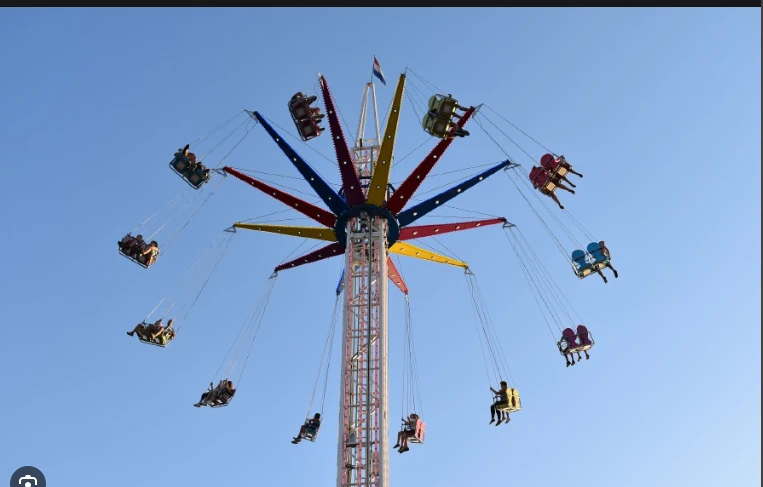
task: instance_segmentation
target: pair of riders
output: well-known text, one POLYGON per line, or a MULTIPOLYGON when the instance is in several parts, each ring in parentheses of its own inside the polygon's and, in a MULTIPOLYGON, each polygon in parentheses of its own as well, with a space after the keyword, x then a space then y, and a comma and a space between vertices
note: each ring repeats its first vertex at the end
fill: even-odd
POLYGON ((317 96, 306 97, 301 91, 292 96, 290 103, 290 108, 292 113, 299 123, 305 122, 312 118, 318 136, 326 129, 320 126, 320 122, 325 116, 321 111, 320 107, 312 107, 311 104, 317 100, 317 96), (310 111, 304 114, 308 116, 298 116, 296 105, 301 102, 304 101, 309 109, 310 111))
POLYGON ((564 185, 561 181, 565 181, 573 188, 577 187, 564 175, 567 171, 582 178, 582 174, 575 171, 572 167, 566 160, 563 155, 556 159, 552 154, 547 154, 542 157, 540 166, 533 166, 529 176, 533 186, 543 194, 553 199, 561 209, 565 209, 555 194, 554 189, 547 189, 548 184, 551 183, 556 187, 569 192, 575 194, 574 190, 564 185), (559 171, 563 168, 565 171, 559 171))
POLYGON ((150 324, 146 324, 145 321, 138 324, 133 330, 126 332, 131 337, 137 333, 139 338, 144 341, 154 342, 158 337, 163 345, 164 345, 173 339, 176 333, 173 327, 174 319, 169 320, 166 327, 163 326, 161 318, 155 322, 150 324))
POLYGON ((198 403, 194 404, 195 407, 210 406, 218 406, 227 405, 234 395, 236 391, 233 382, 227 379, 221 379, 216 387, 214 385, 211 381, 208 390, 203 393, 198 403))
POLYGON ((154 263, 158 257, 159 251, 158 242, 154 240, 149 243, 145 242, 142 235, 138 235, 134 237, 128 233, 118 243, 119 248, 122 253, 132 259, 141 263, 148 267, 154 263))

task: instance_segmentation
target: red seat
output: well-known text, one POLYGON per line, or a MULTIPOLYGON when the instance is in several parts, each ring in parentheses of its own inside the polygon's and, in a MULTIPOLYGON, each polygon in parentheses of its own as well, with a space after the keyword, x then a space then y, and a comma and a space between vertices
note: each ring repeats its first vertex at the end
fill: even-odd
POLYGON ((291 101, 289 107, 292 115, 298 122, 310 116, 310 108, 305 99, 303 98, 297 100, 291 101))
POLYGON ((570 351, 575 349, 579 346, 576 340, 576 336, 575 332, 570 328, 565 328, 563 331, 563 339, 567 345, 567 350, 570 351))
POLYGON ((591 346, 592 342, 589 336, 589 332, 585 326, 581 324, 577 326, 577 332, 580 342, 581 346, 591 346))
POLYGON ((542 168, 538 167, 534 167, 530 172, 529 177, 534 187, 540 189, 544 189, 549 181, 551 177, 549 173, 542 168))
POLYGON ((556 171, 561 165, 561 160, 557 159, 551 154, 546 154, 541 157, 540 163, 542 167, 546 169, 552 173, 556 171))
POLYGON ((298 132, 302 140, 306 141, 316 137, 321 134, 318 123, 312 116, 311 109, 308 99, 302 98, 292 99, 289 103, 289 110, 298 132))
POLYGON ((409 441, 415 443, 423 443, 426 431, 426 425, 420 418, 416 420, 416 424, 413 431, 409 431, 405 434, 410 437, 409 441))

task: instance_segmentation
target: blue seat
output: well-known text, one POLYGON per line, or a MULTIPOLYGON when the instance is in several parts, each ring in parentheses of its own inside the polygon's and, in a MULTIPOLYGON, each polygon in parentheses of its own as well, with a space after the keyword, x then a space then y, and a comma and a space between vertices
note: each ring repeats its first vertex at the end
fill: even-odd
POLYGON ((170 163, 170 166, 178 172, 181 176, 184 175, 190 164, 189 158, 185 156, 180 153, 176 153, 174 157, 170 163))
POLYGON ((573 251, 571 255, 572 259, 576 266, 578 272, 582 272, 592 265, 587 261, 585 252, 581 250, 577 249, 577 250, 573 251))
POLYGON ((587 245, 587 250, 594 260, 594 264, 605 262, 609 260, 603 253, 601 248, 598 242, 592 242, 587 245))
POLYGON ((190 158, 181 152, 177 152, 169 164, 170 168, 188 184, 197 190, 210 179, 210 170, 203 170, 197 166, 194 171, 191 171, 190 166, 190 158))
POLYGON ((304 438, 308 440, 313 442, 316 440, 320 425, 313 422, 309 421, 306 426, 305 431, 304 438))

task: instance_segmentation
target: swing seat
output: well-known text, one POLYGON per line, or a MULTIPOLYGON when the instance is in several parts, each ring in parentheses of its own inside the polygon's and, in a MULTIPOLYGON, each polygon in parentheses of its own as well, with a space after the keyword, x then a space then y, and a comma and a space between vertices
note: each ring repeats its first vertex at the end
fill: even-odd
POLYGON ((165 348, 168 342, 163 344, 164 343, 159 342, 159 337, 156 337, 153 341, 144 339, 142 337, 138 337, 140 342, 145 344, 157 346, 163 348, 165 348))
POLYGON ((578 249, 572 252, 571 256, 573 263, 573 268, 579 279, 582 279, 588 276, 597 270, 598 268, 594 267, 592 263, 588 260, 587 255, 583 250, 578 249))
POLYGON ((192 185, 195 188, 200 188, 204 183, 208 181, 210 177, 210 173, 209 169, 204 170, 197 167, 195 171, 186 178, 188 183, 192 185))
POLYGON ((208 395, 204 399, 199 401, 200 406, 208 406, 212 408, 217 408, 224 407, 228 406, 234 397, 237 390, 234 390, 232 394, 228 395, 227 392, 228 397, 225 401, 218 396, 213 399, 209 399, 209 395, 214 394, 219 390, 216 386, 212 392, 207 391, 208 395))
POLYGON ((579 351, 585 351, 590 349, 595 343, 591 334, 583 324, 577 326, 577 336, 581 347, 579 351))
POLYGON ((229 405, 233 398, 232 394, 228 399, 227 401, 223 401, 223 400, 219 398, 215 398, 210 404, 210 402, 205 400, 202 404, 207 405, 212 408, 218 408, 225 407, 229 405))
POLYGON ((541 168, 537 167, 534 167, 529 174, 529 178, 535 188, 545 194, 553 193, 556 189, 556 183, 552 180, 552 176, 541 168))
POLYGON ((430 112, 427 112, 422 119, 422 126, 425 131, 432 136, 445 139, 451 137, 450 133, 452 126, 449 120, 433 116, 430 112))
POLYGON ((564 328, 562 335, 562 339, 557 343, 559 351, 563 355, 571 354, 577 351, 582 351, 582 345, 578 343, 577 338, 575 331, 570 328, 564 328))
POLYGON ((551 173, 552 177, 560 176, 564 176, 569 172, 566 168, 561 165, 561 159, 557 159, 551 154, 546 154, 540 158, 540 162, 541 166, 551 173))
POLYGON ((410 434, 406 434, 406 436, 409 436, 409 442, 414 443, 418 443, 420 444, 424 442, 424 438, 426 433, 426 425, 419 417, 416 421, 415 427, 413 431, 409 431, 410 434))
POLYGON ((304 141, 308 141, 320 135, 318 122, 313 118, 310 108, 310 100, 315 101, 316 97, 304 98, 294 99, 289 102, 288 108, 300 137, 304 141))
POLYGON ((577 333, 570 328, 564 329, 562 339, 557 343, 559 350, 562 355, 566 355, 589 350, 594 344, 592 335, 583 324, 577 326, 577 333))
POLYGON ((521 410, 521 402, 519 394, 517 389, 507 389, 508 402, 501 402, 500 396, 495 396, 494 401, 495 406, 496 410, 508 412, 515 412, 521 410))
POLYGON ((320 426, 311 423, 306 425, 305 433, 303 438, 313 442, 315 442, 317 437, 320 426))
POLYGON ((174 336, 168 334, 166 328, 161 334, 154 338, 154 340, 146 340, 139 336, 138 337, 140 342, 147 344, 156 346, 164 348, 174 339, 174 336))
POLYGON ((169 165, 172 170, 188 184, 195 189, 199 189, 202 185, 210 179, 210 170, 202 170, 198 166, 194 172, 190 172, 190 159, 179 151, 170 162, 169 165))
POLYGON ((586 351, 591 349, 594 343, 592 339, 593 338, 589 338, 586 343, 580 345, 575 351, 575 352, 579 352, 586 351))
POLYGON ((437 117, 440 117, 445 119, 451 121, 456 111, 458 103, 454 98, 442 95, 432 95, 428 102, 428 109, 435 111, 437 117))
POLYGON ((587 250, 589 254, 593 259, 593 264, 605 263, 609 263, 611 260, 604 255, 599 243, 595 242, 592 242, 587 245, 587 250))
POLYGON ((320 135, 319 130, 318 124, 311 118, 298 123, 297 128, 301 138, 305 141, 310 140, 320 135))
POLYGON ((190 159, 186 156, 179 152, 175 153, 174 158, 170 162, 170 167, 183 177, 190 165, 190 159))
MULTIPOLYGON (((587 251, 588 257, 587 261, 587 266, 582 276, 578 273, 581 278, 585 277, 591 274, 601 270, 608 266, 610 263, 610 259, 603 255, 601 248, 597 242, 592 242, 587 245, 587 251)), ((573 260, 575 260, 575 252, 583 253, 579 250, 574 252, 573 253, 573 260)), ((580 271, 584 269, 579 269, 580 271)))
POLYGON ((310 117, 310 106, 305 98, 301 98, 296 100, 290 101, 288 105, 290 113, 295 120, 300 121, 310 117))
POLYGON ((127 254, 120 248, 118 253, 133 262, 134 262, 144 268, 147 269, 151 266, 150 265, 146 265, 145 256, 139 256, 135 258, 130 255, 127 254), (144 259, 145 260, 138 260, 140 259, 144 259))

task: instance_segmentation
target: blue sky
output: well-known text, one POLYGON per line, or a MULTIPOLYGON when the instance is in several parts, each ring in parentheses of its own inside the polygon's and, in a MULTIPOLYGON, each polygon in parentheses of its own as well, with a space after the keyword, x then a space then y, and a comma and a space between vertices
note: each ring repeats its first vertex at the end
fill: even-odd
MULTIPOLYGON (((407 68, 470 105, 486 104, 575 165, 584 175, 576 195, 559 195, 569 212, 597 238, 607 240, 620 279, 576 279, 545 229, 505 175, 499 173, 453 202, 455 206, 506 217, 517 224, 597 341, 588 362, 566 369, 501 228, 493 227, 439 238, 452 253, 468 261, 482 289, 524 406, 507 428, 488 426, 490 397, 466 284, 461 270, 407 259, 399 261, 409 288, 428 439, 405 455, 390 454, 391 485, 489 485, 502 478, 515 485, 556 485, 560 478, 578 477, 589 486, 760 485, 760 149, 761 119, 760 10, 751 9, 5 9, 0 17, 1 108, 6 184, 0 196, 6 231, 0 292, 5 337, 0 369, 10 394, 1 409, 0 477, 25 464, 40 467, 52 485, 68 487, 96 478, 112 487, 210 484, 224 478, 226 485, 333 485, 335 472, 339 344, 328 384, 324 428, 316 444, 289 444, 307 410, 342 264, 337 258, 280 274, 235 401, 222 411, 193 408, 264 288, 269 275, 301 242, 277 235, 239 231, 171 348, 144 347, 123 333, 145 317, 193 263, 233 223, 284 208, 230 176, 148 272, 117 255, 115 241, 188 187, 166 166, 174 151, 244 109, 256 109, 293 135, 285 104, 294 91, 314 91, 319 71, 326 76, 344 120, 354 134, 362 92, 376 54, 389 83, 377 86, 380 111, 386 114, 398 75, 407 68)), ((299 175, 258 126, 225 161, 232 166, 292 177, 299 175)), ((470 123, 471 137, 456 141, 432 174, 497 162, 506 157, 476 124, 470 123)), ((400 413, 403 298, 390 288, 391 418, 400 413)), ((327 137, 293 145, 330 183, 340 182, 327 137)), ((396 152, 400 159, 427 140, 409 102, 405 101, 396 152)), ((429 141, 396 167, 392 178, 398 184, 435 142, 429 141)), ((475 173, 476 169, 431 179, 421 192, 475 173)), ((307 193, 301 196, 316 201, 304 181, 261 176, 307 193)), ((505 139, 499 142, 528 171, 533 161, 505 139)), ((207 275, 194 270, 184 283, 194 294, 207 275)), ((521 137, 515 139, 535 159, 546 151, 521 137)), ((446 221, 452 213, 444 209, 422 222, 446 221)), ((225 153, 216 153, 207 160, 215 166, 225 153)))

